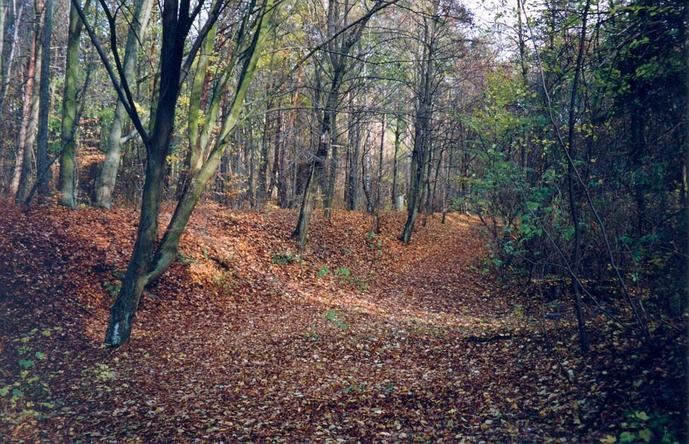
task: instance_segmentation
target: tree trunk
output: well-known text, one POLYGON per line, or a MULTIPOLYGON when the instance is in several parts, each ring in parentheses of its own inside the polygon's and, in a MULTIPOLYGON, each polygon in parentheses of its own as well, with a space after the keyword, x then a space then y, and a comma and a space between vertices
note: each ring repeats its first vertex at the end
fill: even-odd
POLYGON ((385 114, 383 114, 381 125, 381 133, 379 151, 378 168, 376 194, 373 216, 374 218, 373 232, 380 235, 380 224, 379 220, 380 212, 380 208, 382 204, 382 184, 383 174, 384 152, 384 147, 386 124, 385 114))
MULTIPOLYGON (((583 61, 585 45, 587 17, 590 4, 590 0, 587 0, 584 8, 575 71, 572 85, 568 121, 568 140, 567 145, 572 159, 576 160, 575 139, 576 107, 579 82, 583 61)), ((575 187, 573 167, 571 161, 568 165, 567 181, 570 211, 574 232, 574 240, 572 256, 572 266, 574 274, 578 274, 581 256, 580 251, 581 247, 580 220, 578 200, 578 193, 575 187)), ((575 313, 577 318, 580 346, 583 355, 589 352, 589 344, 578 282, 573 277, 572 284, 575 302, 575 313)))
POLYGON ((111 346, 118 346, 127 341, 131 334, 132 321, 145 286, 149 281, 147 276, 150 267, 156 238, 165 164, 174 127, 176 106, 179 92, 184 45, 186 34, 182 35, 179 27, 177 4, 166 2, 162 14, 163 27, 161 52, 160 91, 152 133, 146 144, 147 152, 146 172, 142 198, 138 230, 133 252, 120 291, 114 304, 111 309, 110 317, 105 337, 105 343, 111 346))
POLYGON ((336 122, 337 116, 337 112, 333 108, 331 119, 331 126, 330 145, 331 149, 329 154, 330 160, 327 185, 325 190, 324 205, 325 216, 328 220, 331 215, 332 206, 337 179, 339 164, 339 157, 337 141, 337 126, 336 122))
POLYGON ((360 125, 359 116, 355 113, 350 114, 350 121, 348 131, 349 147, 349 163, 347 194, 347 208, 351 211, 356 211, 359 206, 359 169, 360 147, 361 143, 360 136, 360 125))
POLYGON ((319 184, 322 180, 324 165, 328 151, 328 146, 330 139, 330 116, 326 111, 322 121, 318 146, 314 159, 310 163, 304 187, 304 193, 303 197, 296 229, 294 230, 293 235, 298 241, 300 248, 303 249, 307 240, 307 234, 311 216, 314 206, 315 195, 319 184))
POLYGON ((254 170, 255 158, 255 148, 253 144, 252 130, 250 126, 247 130, 246 150, 245 159, 247 163, 248 174, 247 183, 247 195, 249 202, 251 208, 256 208, 256 191, 254 170))
POLYGON ((3 58, 2 69, 2 83, 0 86, 0 112, 4 112, 4 108, 5 100, 7 96, 11 78, 12 80, 12 69, 14 64, 16 49, 19 42, 19 32, 21 28, 21 21, 24 8, 26 2, 20 2, 18 10, 13 11, 13 25, 14 29, 10 49, 5 63, 3 58))
POLYGON ((50 183, 51 175, 49 169, 48 140, 50 103, 50 69, 53 4, 53 0, 45 0, 43 18, 41 52, 41 66, 39 90, 39 107, 38 124, 37 147, 37 176, 38 186, 37 190, 40 196, 47 196, 50 192, 50 183))
MULTIPOLYGON (((271 112, 267 111, 265 114, 264 119, 263 132, 261 142, 261 150, 259 172, 259 180, 258 191, 259 199, 262 206, 268 199, 268 185, 269 181, 268 176, 268 171, 270 147, 271 118, 271 112)), ((273 98, 272 96, 268 98, 267 109, 270 110, 273 106, 273 98)), ((275 85, 271 85, 271 91, 275 85)))
MULTIPOLYGON (((96 182, 96 205, 108 209, 112 207, 114 191, 121 158, 122 135, 126 114, 125 108, 122 102, 118 100, 107 140, 106 155, 96 182)), ((141 41, 145 35, 150 17, 153 0, 142 0, 136 3, 134 19, 128 32, 123 65, 126 81, 131 85, 135 80, 135 75, 137 55, 141 41)), ((151 116, 156 115, 151 112, 151 116)))
POLYGON ((37 70, 40 70, 40 62, 38 56, 40 20, 42 5, 37 1, 34 5, 35 24, 27 66, 23 98, 23 110, 19 136, 18 151, 15 162, 14 174, 10 187, 10 193, 14 195, 16 202, 23 202, 27 195, 30 187, 29 183, 32 166, 33 144, 35 136, 35 126, 38 110, 38 103, 34 88, 37 70))
POLYGON ((398 185, 397 181, 398 171, 398 157, 401 140, 401 117, 397 116, 394 137, 394 150, 393 159, 392 176, 391 199, 393 208, 397 209, 398 194, 397 189, 398 185))
MULTIPOLYGON (((420 94, 415 120, 414 144, 412 154, 410 173, 408 206, 407 211, 407 219, 400 239, 405 243, 409 243, 412 236, 416 219, 420 206, 423 201, 423 193, 425 182, 424 174, 429 150, 427 146, 429 139, 430 111, 432 99, 433 57, 433 46, 424 44, 420 84, 419 90, 420 94)), ((424 40, 429 41, 435 29, 436 20, 434 19, 429 27, 428 19, 424 19, 424 40)))
MULTIPOLYGON (((7 26, 7 18, 9 6, 7 4, 7 0, 0 0, 0 85, 4 85, 6 80, 6 66, 9 62, 3 57, 4 53, 5 33, 7 26)), ((0 110, 1 108, 2 102, 0 99, 0 110)))
POLYGON ((60 201, 62 205, 73 208, 77 205, 77 182, 75 137, 78 124, 77 119, 77 82, 79 67, 80 37, 83 26, 75 7, 70 5, 70 12, 65 74, 61 126, 61 142, 62 150, 60 158, 60 188, 61 192, 60 201))

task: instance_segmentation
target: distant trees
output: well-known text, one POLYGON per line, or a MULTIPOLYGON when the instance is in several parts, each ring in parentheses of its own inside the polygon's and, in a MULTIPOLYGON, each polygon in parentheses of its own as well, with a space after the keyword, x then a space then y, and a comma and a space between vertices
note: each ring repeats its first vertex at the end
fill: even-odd
POLYGON ((515 57, 509 64, 492 67, 480 106, 476 106, 468 119, 470 148, 477 151, 465 203, 482 218, 494 236, 494 262, 499 270, 526 277, 527 281, 561 279, 571 290, 578 319, 582 352, 589 348, 584 324, 591 303, 613 320, 618 309, 628 313, 642 337, 648 334, 649 317, 663 309, 676 313, 685 306, 683 282, 671 279, 687 267, 683 240, 686 227, 682 210, 686 205, 681 162, 673 161, 670 153, 687 143, 681 129, 686 98, 686 63, 682 61, 682 18, 687 6, 674 2, 625 1, 610 7, 584 0, 565 3, 544 1, 539 13, 530 13, 518 1, 515 57), (616 300, 614 310, 609 310, 600 303, 601 287, 616 300), (587 278, 598 282, 599 290, 587 285, 587 278), (661 93, 660 84, 673 86, 661 93))
MULTIPOLYGON (((330 79, 326 84, 322 92, 324 96, 323 108, 318 118, 319 126, 317 149, 310 162, 297 224, 293 233, 302 249, 306 242, 316 191, 319 185, 324 195, 323 203, 327 213, 331 209, 338 165, 337 136, 337 111, 340 98, 340 90, 348 70, 352 67, 351 52, 361 37, 366 25, 375 14, 394 2, 378 0, 367 10, 361 11, 356 19, 352 17, 357 8, 356 3, 347 1, 341 2, 336 0, 328 3, 325 26, 323 50, 325 54, 321 62, 328 68, 317 75, 327 74, 330 79), (326 177, 326 161, 330 155, 330 174, 326 177)), ((316 70, 325 69, 320 66, 316 70)))
POLYGON ((209 198, 229 207, 270 211, 272 203, 299 211, 293 234, 300 248, 306 248, 311 218, 320 206, 326 219, 336 207, 371 213, 373 232, 385 210, 406 211, 400 241, 407 243, 435 212, 467 211, 479 217, 489 234, 493 253, 490 263, 502 276, 523 277, 532 287, 548 282, 568 290, 576 308, 584 351, 591 304, 603 307, 588 281, 602 282, 630 313, 643 336, 651 311, 677 313, 686 306, 687 281, 676 276, 689 270, 687 159, 686 110, 686 6, 678 0, 625 0, 606 5, 586 0, 540 0, 532 6, 516 0, 509 15, 510 47, 498 50, 489 36, 469 30, 470 14, 455 0, 340 0, 324 2, 249 0, 182 0, 109 2, 65 0, 0 1, 0 186, 5 196, 23 203, 35 190, 47 197, 54 182, 61 204, 74 209, 80 201, 107 209, 119 202, 142 205, 135 248, 108 329, 107 342, 116 346, 127 339, 142 289, 160 276, 175 259, 181 235, 198 201, 209 198), (161 240, 156 231, 162 201, 172 201, 176 208, 161 240), (50 25, 50 11, 70 28, 50 25), (53 181, 54 160, 59 158, 59 180, 53 181), (102 64, 91 62, 95 50, 102 64))

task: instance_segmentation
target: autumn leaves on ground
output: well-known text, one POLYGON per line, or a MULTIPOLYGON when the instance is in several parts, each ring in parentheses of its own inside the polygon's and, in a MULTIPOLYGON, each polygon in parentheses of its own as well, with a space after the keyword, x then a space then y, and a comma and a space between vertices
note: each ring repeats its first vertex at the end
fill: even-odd
POLYGON ((573 318, 567 300, 549 301, 510 282, 501 282, 485 270, 486 251, 478 222, 468 216, 450 215, 444 225, 435 217, 419 228, 411 245, 405 246, 395 239, 403 223, 402 214, 383 214, 381 235, 370 235, 370 216, 340 212, 315 224, 309 248, 301 257, 289 237, 296 214, 276 209, 262 213, 232 212, 209 205, 198 210, 183 240, 178 262, 143 297, 131 343, 112 351, 101 346, 110 305, 129 255, 137 221, 134 209, 69 211, 55 207, 39 207, 25 214, 5 203, 0 226, 0 434, 4 441, 161 442, 175 441, 402 442, 549 442, 615 442, 632 432, 637 440, 659 440, 676 432, 681 400, 681 331, 671 325, 657 327, 654 346, 641 346, 631 333, 604 320, 593 308, 589 311, 593 350, 586 360, 578 355, 573 318))

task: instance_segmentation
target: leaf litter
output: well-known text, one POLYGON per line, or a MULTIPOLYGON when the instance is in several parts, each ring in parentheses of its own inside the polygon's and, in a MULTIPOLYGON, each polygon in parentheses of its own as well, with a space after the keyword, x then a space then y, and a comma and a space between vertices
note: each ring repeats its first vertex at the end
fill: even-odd
MULTIPOLYGON (((631 433, 640 441, 660 439, 659 431, 645 426, 653 418, 666 420, 668 430, 679 430, 685 382, 683 363, 685 341, 681 324, 669 321, 656 327, 653 345, 642 345, 626 326, 613 324, 591 309, 588 314, 593 346, 591 354, 583 359, 577 351, 575 322, 568 308, 557 322, 542 317, 544 300, 530 296, 480 270, 488 253, 476 219, 451 214, 446 225, 433 218, 418 228, 411 245, 403 246, 396 237, 404 222, 402 214, 383 214, 380 235, 369 234, 370 216, 335 210, 330 220, 315 216, 309 247, 300 255, 289 234, 297 216, 291 211, 233 212, 208 203, 198 210, 182 240, 178 262, 144 294, 130 343, 114 351, 101 346, 109 309, 117 293, 136 231, 136 210, 123 208, 109 211, 87 208, 71 211, 55 206, 38 207, 25 214, 4 202, 0 233, 0 435, 11 441, 59 442, 72 440, 114 442, 224 441, 297 442, 615 442, 631 433), (630 411, 639 425, 637 434, 628 420, 630 411)), ((171 214, 169 207, 161 218, 161 231, 171 214)))

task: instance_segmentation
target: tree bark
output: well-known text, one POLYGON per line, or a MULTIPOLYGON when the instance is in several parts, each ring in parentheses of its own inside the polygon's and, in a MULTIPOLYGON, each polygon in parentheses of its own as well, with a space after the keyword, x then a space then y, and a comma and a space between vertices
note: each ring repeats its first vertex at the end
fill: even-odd
MULTIPOLYGON (((118 346, 129 340, 131 334, 132 322, 145 286, 148 282, 147 276, 150 266, 156 238, 165 163, 173 130, 176 107, 179 91, 184 45, 187 33, 180 28, 184 27, 185 12, 181 12, 178 20, 178 3, 173 0, 166 0, 162 13, 163 30, 161 51, 160 92, 151 137, 146 142, 147 154, 146 171, 137 236, 131 258, 119 293, 111 311, 104 342, 111 346, 118 346)), ((188 0, 183 8, 188 10, 188 0)))
POLYGON ((71 5, 70 10, 68 38, 64 86, 61 126, 61 140, 62 152, 60 158, 60 189, 61 193, 60 200, 61 204, 70 208, 75 208, 77 201, 77 185, 78 177, 76 169, 76 151, 75 140, 77 125, 77 97, 78 93, 77 84, 79 65, 80 37, 83 26, 75 7, 71 5))
POLYGON ((397 116, 394 137, 394 152, 393 156, 392 177, 391 198, 392 204, 394 209, 397 209, 397 196, 398 194, 397 189, 398 185, 397 181, 398 173, 398 157, 401 140, 401 117, 397 116))
POLYGON ((405 243, 409 243, 413 234, 414 226, 423 197, 425 177, 425 170, 429 151, 428 147, 431 116, 430 115, 433 96, 432 91, 432 81, 434 70, 434 62, 433 64, 435 30, 437 23, 437 18, 433 17, 429 25, 428 19, 424 18, 423 56, 419 91, 420 95, 415 118, 414 143, 412 153, 407 218, 400 240, 405 243))
MULTIPOLYGON (((118 99, 113 120, 108 135, 105 158, 96 181, 96 205, 108 209, 112 207, 114 191, 121 158, 122 139, 123 127, 127 114, 123 102, 118 99)), ((140 42, 144 38, 150 18, 153 0, 142 0, 136 3, 134 18, 128 32, 123 63, 126 80, 130 84, 134 82, 135 78, 136 63, 140 42)))
POLYGON ((35 135, 35 125, 38 110, 37 103, 37 97, 34 90, 36 71, 40 69, 38 54, 38 41, 40 30, 40 19, 42 4, 39 0, 34 3, 34 13, 35 19, 33 35, 29 55, 27 62, 26 79, 24 87, 22 120, 20 128, 17 154, 15 160, 14 174, 10 187, 10 193, 15 196, 16 202, 21 203, 25 199, 30 187, 29 183, 33 150, 33 143, 35 135))
POLYGON ((38 186, 37 190, 40 196, 47 196, 50 192, 50 183, 51 175, 49 169, 48 140, 48 123, 50 108, 50 71, 51 49, 53 5, 53 0, 45 0, 44 7, 43 18, 41 52, 41 65, 39 91, 39 107, 38 124, 37 147, 37 176, 38 186))
POLYGON ((361 140, 361 132, 359 117, 358 113, 352 112, 350 115, 350 119, 348 131, 349 164, 347 194, 347 208, 351 211, 356 211, 359 206, 359 187, 360 183, 359 174, 360 176, 359 164, 361 140))
MULTIPOLYGON (((584 7, 581 29, 578 45, 578 50, 571 93, 568 121, 568 147, 572 159, 576 159, 575 140, 575 131, 577 96, 585 48, 586 30, 590 0, 587 0, 584 7)), ((574 232, 573 240, 572 263, 573 271, 576 275, 579 271, 581 242, 579 205, 572 163, 570 162, 568 166, 567 180, 570 211, 574 232)), ((573 279, 572 284, 575 302, 575 311, 577 319, 581 352, 584 354, 588 353, 589 343, 584 316, 579 286, 577 281, 573 279)))

